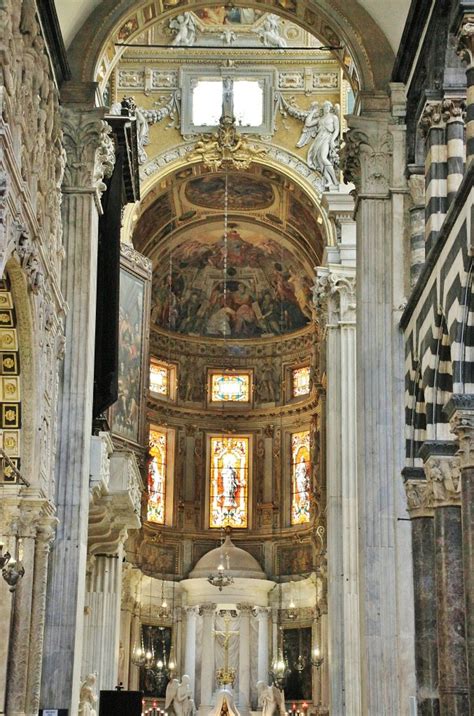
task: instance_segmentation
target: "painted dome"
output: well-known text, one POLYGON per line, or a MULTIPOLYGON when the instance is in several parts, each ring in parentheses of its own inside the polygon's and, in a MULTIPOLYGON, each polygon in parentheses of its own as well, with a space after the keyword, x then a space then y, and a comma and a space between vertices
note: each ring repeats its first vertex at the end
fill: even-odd
POLYGON ((221 546, 210 551, 199 559, 189 576, 190 579, 205 578, 217 572, 217 566, 222 562, 226 568, 226 573, 234 577, 260 579, 266 579, 266 576, 256 559, 245 550, 235 546, 228 535, 221 546))

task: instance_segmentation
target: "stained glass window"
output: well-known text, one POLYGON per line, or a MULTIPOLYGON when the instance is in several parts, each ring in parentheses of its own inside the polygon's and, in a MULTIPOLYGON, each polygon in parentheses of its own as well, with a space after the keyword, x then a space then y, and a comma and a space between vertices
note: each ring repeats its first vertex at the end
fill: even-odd
POLYGON ((147 517, 148 521, 160 524, 164 524, 165 520, 165 505, 166 483, 167 461, 167 436, 166 432, 154 429, 150 429, 149 450, 150 458, 148 466, 148 494, 147 517))
POLYGON ((155 362, 151 362, 150 367, 150 390, 154 393, 161 395, 168 396, 170 391, 170 382, 169 369, 167 365, 155 362))
POLYGON ((218 436, 210 438, 210 527, 219 527, 228 526, 236 528, 246 528, 248 523, 248 486, 249 464, 249 437, 241 436, 218 436))
POLYGON ((211 402, 250 402, 250 374, 246 373, 238 374, 233 374, 215 373, 211 375, 211 402))
POLYGON ((310 477, 311 473, 310 458, 310 431, 304 431, 291 434, 291 524, 294 525, 307 523, 310 519, 310 477))
POLYGON ((308 365, 303 367, 297 368, 292 371, 292 396, 293 398, 302 396, 308 394, 310 390, 310 369, 308 365))

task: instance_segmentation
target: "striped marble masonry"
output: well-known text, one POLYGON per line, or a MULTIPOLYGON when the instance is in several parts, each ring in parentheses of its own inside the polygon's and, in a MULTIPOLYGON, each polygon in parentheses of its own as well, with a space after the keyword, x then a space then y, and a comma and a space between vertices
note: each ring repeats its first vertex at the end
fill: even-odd
POLYGON ((430 102, 426 105, 421 118, 421 125, 425 133, 425 246, 427 255, 436 241, 447 211, 447 159, 446 130, 443 118, 441 103, 430 102))

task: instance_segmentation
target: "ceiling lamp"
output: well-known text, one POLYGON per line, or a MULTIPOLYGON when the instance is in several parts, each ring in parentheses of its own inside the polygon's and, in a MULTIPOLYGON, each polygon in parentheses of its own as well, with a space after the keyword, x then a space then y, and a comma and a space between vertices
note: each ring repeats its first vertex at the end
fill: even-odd
POLYGON ((234 583, 234 578, 228 573, 229 565, 229 560, 228 555, 225 556, 227 564, 227 570, 224 564, 224 555, 221 554, 221 558, 217 567, 217 574, 211 574, 208 578, 208 582, 213 586, 218 587, 219 591, 222 591, 223 588, 230 585, 234 583))

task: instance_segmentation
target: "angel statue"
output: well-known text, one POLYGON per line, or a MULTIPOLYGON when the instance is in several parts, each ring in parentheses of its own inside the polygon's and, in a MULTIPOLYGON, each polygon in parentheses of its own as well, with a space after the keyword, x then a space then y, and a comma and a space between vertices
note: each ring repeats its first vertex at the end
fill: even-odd
POLYGON ((274 47, 283 48, 287 47, 287 43, 280 33, 280 19, 278 15, 271 13, 269 13, 265 19, 263 26, 264 27, 254 30, 259 36, 265 47, 274 47))
POLYGON ((334 188, 338 186, 336 171, 339 164, 338 149, 338 144, 340 128, 339 111, 339 104, 334 105, 329 101, 324 101, 321 112, 319 102, 313 102, 308 111, 304 111, 285 101, 281 101, 285 112, 298 119, 304 119, 304 124, 302 132, 296 146, 300 148, 306 145, 313 139, 307 154, 307 165, 321 174, 327 188, 334 188))
POLYGON ((172 42, 172 46, 193 46, 196 39, 196 20, 191 12, 185 12, 170 20, 169 27, 172 30, 177 32, 172 42))
POLYGON ((183 675, 180 683, 178 679, 171 679, 166 689, 165 700, 165 711, 169 712, 171 706, 176 716, 193 716, 195 708, 189 676, 183 675))
POLYGON ((96 691, 97 673, 90 673, 85 679, 81 685, 79 699, 79 705, 78 712, 79 716, 96 716, 97 712, 96 708, 98 699, 96 691))
POLYGON ((286 712, 284 695, 283 691, 277 688, 274 684, 270 686, 262 681, 257 682, 258 702, 261 707, 262 705, 262 716, 274 716, 275 713, 278 716, 285 716, 286 712))

